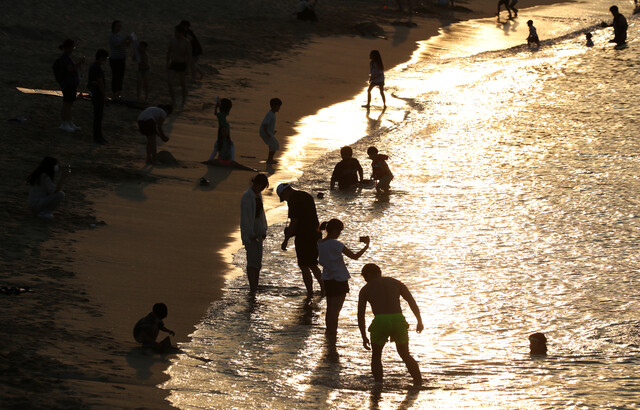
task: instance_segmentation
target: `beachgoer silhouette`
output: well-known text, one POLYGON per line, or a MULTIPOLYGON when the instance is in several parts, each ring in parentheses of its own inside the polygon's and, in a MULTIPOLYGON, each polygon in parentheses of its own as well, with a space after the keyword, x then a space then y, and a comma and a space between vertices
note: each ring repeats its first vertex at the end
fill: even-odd
POLYGON ((28 198, 28 206, 31 211, 39 217, 47 219, 54 219, 52 213, 59 205, 65 197, 65 193, 62 190, 64 182, 70 174, 70 167, 59 168, 57 159, 50 157, 45 157, 34 171, 27 177, 26 182, 31 186, 28 198), (56 172, 60 172, 60 178, 57 184, 54 183, 56 172))
POLYGON ((530 344, 530 354, 535 355, 547 355, 547 345, 546 347, 547 340, 546 336, 542 333, 538 332, 533 334, 528 337, 530 344))
POLYGON ((127 56, 126 49, 132 41, 131 35, 123 36, 119 33, 122 29, 122 22, 118 20, 112 21, 111 32, 109 39, 110 53, 109 64, 111 68, 112 76, 112 90, 114 98, 120 98, 122 91, 127 56))
POLYGON ((370 105, 371 97, 371 90, 375 87, 379 87, 380 92, 383 103, 383 107, 387 108, 386 107, 386 103, 384 91, 385 74, 384 73, 384 66, 382 62, 381 56, 378 50, 372 50, 369 55, 370 61, 370 71, 369 86, 367 92, 367 104, 363 107, 369 109, 370 105))
POLYGON ((160 331, 166 332, 175 337, 174 332, 164 326, 163 319, 167 318, 168 312, 167 306, 163 303, 155 303, 152 310, 147 316, 140 319, 135 325, 133 331, 134 340, 142 344, 142 347, 151 348, 157 352, 161 353, 165 353, 173 349, 169 335, 160 342, 157 342, 156 340, 160 331))
POLYGON ((346 146, 341 148, 340 152, 342 160, 336 164, 331 177, 330 185, 330 189, 334 190, 336 182, 337 182, 340 189, 348 189, 358 184, 358 182, 363 180, 363 170, 359 162, 356 158, 353 158, 353 152, 351 147, 346 146))
POLYGON ((627 32, 628 24, 626 18, 619 12, 618 7, 614 5, 610 7, 610 11, 613 16, 613 20, 611 24, 609 24, 603 21, 601 24, 602 27, 613 27, 614 31, 614 38, 608 42, 616 43, 617 46, 622 46, 626 44, 627 36, 627 32))
POLYGON ((185 104, 187 96, 186 77, 186 73, 191 64, 192 53, 191 42, 185 37, 185 28, 178 24, 174 29, 174 37, 171 41, 168 48, 166 60, 166 65, 168 72, 168 85, 170 97, 173 105, 175 105, 175 96, 173 86, 176 76, 178 76, 182 92, 182 104, 185 104))
POLYGON ((80 80, 79 71, 86 58, 82 57, 76 61, 71 55, 75 49, 75 42, 70 39, 66 39, 58 48, 64 52, 59 59, 62 74, 60 84, 63 96, 63 102, 61 112, 61 118, 62 122, 59 128, 65 131, 72 132, 82 129, 73 123, 72 118, 72 107, 77 97, 77 90, 80 80))
POLYGON ((98 49, 95 56, 95 62, 89 67, 88 82, 88 88, 90 91, 91 99, 93 106, 94 115, 93 122, 93 141, 99 144, 104 144, 107 142, 102 133, 102 123, 105 103, 106 99, 105 82, 105 76, 102 67, 108 60, 108 52, 103 49, 98 49))
POLYGON ((246 251, 247 267, 247 274, 251 293, 256 291, 258 287, 260 270, 262 266, 263 242, 266 237, 267 229, 267 222, 263 204, 261 192, 270 185, 265 174, 257 174, 252 180, 251 186, 243 195, 241 199, 241 238, 246 251))

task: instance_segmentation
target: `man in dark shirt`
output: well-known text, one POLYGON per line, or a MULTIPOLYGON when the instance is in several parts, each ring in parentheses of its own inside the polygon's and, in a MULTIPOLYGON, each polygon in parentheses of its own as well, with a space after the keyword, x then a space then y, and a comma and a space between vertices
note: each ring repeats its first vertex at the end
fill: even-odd
POLYGON ((336 181, 340 189, 347 189, 352 187, 363 179, 363 170, 358 160, 352 156, 353 154, 351 147, 347 146, 341 148, 341 155, 342 159, 335 167, 331 179, 330 188, 334 189, 336 181))
POLYGON ((610 11, 613 16, 613 20, 612 24, 607 24, 606 22, 602 22, 601 27, 614 27, 614 38, 608 42, 616 43, 617 46, 623 46, 626 44, 628 24, 625 17, 620 13, 618 7, 614 5, 610 7, 610 11))
POLYGON ((286 246, 289 238, 295 236, 295 247, 298 264, 302 272, 304 283, 309 297, 313 296, 313 276, 317 279, 322 293, 324 289, 321 277, 321 272, 318 266, 318 256, 317 241, 322 237, 318 229, 319 223, 314 200, 312 196, 306 192, 295 190, 288 183, 283 183, 278 186, 276 191, 281 201, 287 201, 289 209, 288 215, 291 221, 289 226, 285 230, 285 239, 282 245, 283 250, 286 250, 286 246))
POLYGON ((103 49, 99 49, 96 53, 96 61, 90 66, 88 78, 88 89, 90 90, 92 103, 94 108, 93 131, 93 137, 95 143, 102 144, 107 143, 102 134, 102 123, 105 99, 106 98, 105 89, 105 79, 104 72, 101 65, 105 64, 108 58, 108 52, 103 49))

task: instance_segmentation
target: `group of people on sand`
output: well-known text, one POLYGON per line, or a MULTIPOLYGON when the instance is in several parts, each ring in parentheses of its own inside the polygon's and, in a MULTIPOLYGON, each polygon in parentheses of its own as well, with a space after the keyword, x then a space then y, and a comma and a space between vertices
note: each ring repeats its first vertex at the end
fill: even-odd
MULTIPOLYGON (((281 183, 275 190, 281 202, 287 201, 289 224, 285 229, 281 249, 286 252, 290 239, 294 238, 297 262, 302 274, 303 281, 309 298, 314 295, 313 282, 317 281, 322 296, 326 296, 325 333, 330 342, 336 344, 339 318, 349 287, 350 274, 345 264, 344 257, 357 260, 368 250, 370 243, 369 236, 359 237, 364 246, 358 251, 351 250, 339 239, 345 227, 342 221, 334 218, 320 225, 313 196, 306 192, 295 189, 288 183, 281 183), (323 238, 321 232, 327 232, 323 238)), ((422 385, 422 378, 418 364, 409 353, 408 325, 400 308, 400 296, 407 301, 418 322, 417 331, 422 331, 423 325, 418 306, 407 287, 401 282, 393 278, 383 277, 380 268, 374 264, 366 264, 361 271, 367 284, 360 290, 357 319, 365 350, 373 350, 371 365, 376 385, 382 386, 383 376, 381 356, 384 345, 390 340, 396 343, 398 353, 407 366, 416 387, 422 385), (367 332, 365 316, 367 304, 370 304, 375 317, 367 332)), ((265 174, 256 174, 251 182, 251 186, 241 197, 241 238, 246 251, 246 270, 250 291, 253 295, 258 289, 260 272, 262 265, 263 243, 267 236, 267 222, 261 192, 270 185, 265 174)), ((363 171, 358 161, 351 157, 352 151, 350 147, 342 147, 341 152, 343 159, 339 164, 348 161, 350 171, 340 173, 339 184, 341 189, 351 186, 361 180, 363 171)), ((371 147, 371 156, 378 151, 371 147)))
MULTIPOLYGON (((111 32, 108 38, 109 51, 103 48, 96 50, 95 60, 89 68, 87 86, 94 110, 93 127, 93 138, 96 143, 103 144, 107 142, 102 133, 102 122, 105 103, 110 100, 116 102, 121 101, 129 47, 133 44, 132 57, 137 66, 137 82, 136 93, 138 102, 148 101, 149 95, 149 72, 151 68, 148 51, 149 45, 146 41, 139 41, 134 32, 128 35, 122 35, 123 23, 119 20, 114 20, 111 26, 111 32), (111 98, 106 91, 106 78, 103 66, 108 62, 111 73, 111 98)), ((174 82, 178 79, 182 89, 182 102, 186 101, 187 91, 185 76, 189 68, 194 80, 202 79, 204 75, 197 64, 199 56, 202 55, 202 46, 191 29, 190 21, 184 20, 174 28, 174 36, 167 49, 166 66, 168 73, 168 86, 171 102, 175 107, 174 82)), ((86 57, 76 58, 73 54, 76 47, 75 41, 67 38, 59 47, 63 54, 54 62, 53 69, 56 80, 60 85, 63 98, 60 129, 69 132, 81 130, 72 120, 72 107, 77 98, 81 80, 80 74, 86 57)))

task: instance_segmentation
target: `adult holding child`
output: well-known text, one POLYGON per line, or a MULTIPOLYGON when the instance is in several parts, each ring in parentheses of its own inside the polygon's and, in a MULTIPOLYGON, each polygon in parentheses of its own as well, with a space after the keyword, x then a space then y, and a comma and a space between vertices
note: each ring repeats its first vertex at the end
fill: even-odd
POLYGON ((60 178, 57 184, 55 182, 55 174, 60 171, 57 159, 47 156, 41 162, 38 166, 26 179, 27 184, 31 185, 28 200, 28 206, 31 211, 39 217, 47 219, 54 219, 52 212, 57 208, 64 198, 65 194, 62 190, 64 182, 70 173, 70 167, 66 167, 60 174, 60 178))
POLYGON ((83 57, 76 61, 72 55, 75 49, 75 43, 72 39, 67 39, 58 47, 64 52, 56 62, 55 72, 56 78, 60 84, 63 96, 63 103, 61 113, 61 117, 62 123, 59 128, 65 131, 72 132, 82 129, 72 122, 72 107, 77 97, 77 91, 80 81, 79 71, 85 60, 83 57))
POLYGON ((127 47, 132 43, 132 38, 130 35, 124 36, 120 33, 122 29, 122 22, 118 20, 113 20, 111 28, 111 33, 109 37, 110 56, 109 60, 112 76, 112 92, 114 98, 120 98, 122 93, 127 53, 127 47))
POLYGON ((346 295, 349 291, 349 287, 348 282, 350 275, 344 261, 343 255, 355 260, 359 259, 369 247, 369 237, 361 237, 359 240, 365 244, 361 250, 355 253, 338 240, 339 237, 344 228, 344 224, 338 219, 331 219, 330 221, 321 223, 320 230, 326 230, 327 234, 323 239, 318 242, 318 247, 319 263, 323 266, 322 275, 327 301, 327 308, 325 317, 326 327, 326 335, 335 339, 337 335, 337 331, 339 316, 341 310, 343 306, 346 295))

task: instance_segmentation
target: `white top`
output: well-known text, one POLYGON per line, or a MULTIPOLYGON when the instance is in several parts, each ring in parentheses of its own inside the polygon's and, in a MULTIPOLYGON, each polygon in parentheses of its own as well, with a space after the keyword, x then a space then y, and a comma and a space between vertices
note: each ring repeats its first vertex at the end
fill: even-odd
POLYGON ((370 65, 370 81, 373 83, 380 83, 384 82, 385 78, 384 71, 378 65, 378 64, 371 60, 370 65))
POLYGON ((260 136, 263 138, 268 138, 275 137, 276 114, 270 109, 265 116, 260 126, 260 136), (267 134, 265 134, 264 127, 265 124, 267 127, 267 134))
POLYGON ((350 277, 350 275, 345 264, 342 252, 344 248, 344 244, 334 238, 318 242, 318 249, 319 263, 323 266, 322 277, 323 280, 347 281, 350 277))
POLYGON ((262 197, 260 193, 255 193, 252 188, 249 188, 243 195, 241 199, 241 235, 242 243, 245 245, 249 244, 252 236, 257 237, 265 236, 267 231, 267 222, 264 208, 257 212, 257 199, 259 199, 262 204, 262 197))
POLYGON ((144 121, 152 119, 157 123, 162 120, 166 119, 167 115, 165 111, 158 107, 147 107, 139 116, 137 121, 144 121))
POLYGON ((38 205, 40 200, 56 192, 56 185, 46 173, 42 173, 38 179, 37 183, 31 187, 28 198, 28 206, 32 208, 38 205))

